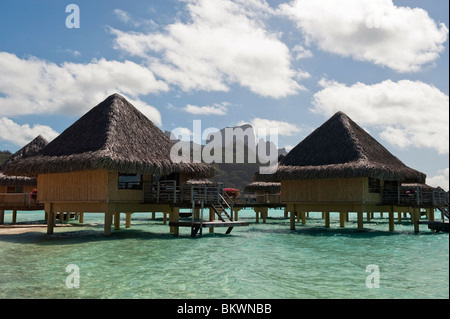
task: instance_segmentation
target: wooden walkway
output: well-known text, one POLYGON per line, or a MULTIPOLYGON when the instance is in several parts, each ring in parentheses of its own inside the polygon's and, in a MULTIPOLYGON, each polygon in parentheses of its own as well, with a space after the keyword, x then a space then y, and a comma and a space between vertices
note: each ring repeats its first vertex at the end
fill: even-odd
POLYGON ((447 221, 420 221, 419 224, 424 224, 428 225, 428 229, 432 230, 436 232, 440 232, 441 231, 449 233, 449 222, 447 221))
POLYGON ((195 237, 200 230, 200 237, 202 234, 201 228, 227 227, 226 235, 230 233, 234 227, 239 226, 249 226, 249 222, 235 221, 224 221, 217 220, 213 221, 187 221, 169 222, 169 226, 184 227, 191 227, 191 237, 195 237))

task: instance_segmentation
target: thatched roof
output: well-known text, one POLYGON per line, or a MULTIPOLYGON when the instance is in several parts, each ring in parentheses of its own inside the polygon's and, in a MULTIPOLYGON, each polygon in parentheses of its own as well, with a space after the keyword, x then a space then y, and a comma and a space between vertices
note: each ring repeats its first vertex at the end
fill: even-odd
POLYGON ((18 186, 29 185, 33 186, 37 184, 36 178, 21 176, 5 176, 2 172, 3 167, 9 163, 30 157, 35 155, 45 147, 48 145, 47 140, 40 135, 33 140, 15 153, 6 161, 0 169, 0 186, 18 186))
POLYGON ((370 177, 380 179, 424 183, 426 175, 416 170, 409 168, 358 125, 342 112, 338 112, 290 151, 278 164, 277 171, 273 174, 255 174, 255 180, 264 181, 274 181, 304 179, 332 178, 370 177))
POLYGON ((69 172, 74 171, 104 169, 126 173, 159 174, 164 175, 183 172, 196 177, 211 177, 214 173, 214 169, 210 165, 199 163, 175 163, 171 161, 170 154, 171 149, 174 144, 159 128, 119 94, 113 94, 88 112, 51 142, 48 146, 35 156, 9 164, 5 166, 5 173, 10 174, 30 175, 35 174, 69 172))
POLYGON ((275 193, 280 191, 281 189, 281 183, 277 182, 253 182, 245 186, 244 191, 247 192, 254 192, 263 191, 271 193, 275 193))
POLYGON ((218 183, 216 183, 210 179, 206 178, 201 178, 199 179, 190 179, 185 182, 186 186, 214 186, 218 183))

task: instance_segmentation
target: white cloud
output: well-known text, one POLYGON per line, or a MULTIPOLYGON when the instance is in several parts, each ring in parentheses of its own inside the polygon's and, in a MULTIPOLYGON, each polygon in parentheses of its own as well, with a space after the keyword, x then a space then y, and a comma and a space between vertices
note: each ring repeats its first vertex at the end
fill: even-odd
POLYGON ((431 177, 427 178, 427 184, 434 187, 440 187, 447 191, 449 190, 449 168, 446 168, 446 169, 438 171, 436 176, 431 177))
POLYGON ((116 9, 112 12, 118 17, 118 19, 124 23, 126 23, 130 22, 131 18, 130 14, 127 12, 121 9, 116 9))
POLYGON ((128 12, 121 9, 114 9, 113 12, 121 22, 127 25, 130 25, 137 28, 137 27, 141 27, 143 26, 147 27, 156 28, 157 24, 152 20, 146 20, 139 18, 134 17, 128 12))
POLYGON ((239 121, 238 125, 251 124, 257 134, 258 129, 263 129, 267 130, 272 129, 278 129, 278 135, 285 136, 291 136, 300 133, 301 129, 295 125, 284 121, 271 120, 267 119, 255 118, 247 122, 243 121, 239 121))
POLYGON ((418 81, 403 80, 396 82, 388 80, 372 85, 367 85, 359 82, 350 86, 333 81, 323 79, 318 83, 324 88, 313 95, 313 102, 314 107, 313 112, 330 116, 338 111, 342 111, 352 118, 358 124, 377 128, 382 130, 380 134, 381 138, 391 144, 403 148, 412 146, 421 147, 430 147, 436 149, 439 153, 444 154, 449 152, 449 97, 434 86, 418 81))
POLYGON ((161 115, 158 110, 139 99, 140 96, 169 90, 167 84, 156 79, 150 70, 130 61, 121 62, 102 59, 93 61, 87 64, 67 63, 60 65, 35 58, 21 59, 10 53, 0 52, 0 111, 0 116, 13 116, 31 114, 50 114, 61 113, 73 115, 81 115, 105 99, 108 95, 117 92, 127 96, 134 105, 142 110, 156 124, 161 125, 161 115))
POLYGON ((442 22, 438 26, 425 10, 418 8, 401 7, 395 6, 391 0, 346 0, 342 1, 328 0, 315 1, 305 0, 295 0, 279 6, 279 13, 289 17, 298 27, 306 38, 305 43, 310 45, 314 43, 322 50, 330 52, 346 57, 351 57, 357 60, 371 62, 381 66, 386 66, 398 72, 411 72, 420 70, 422 66, 436 60, 444 49, 443 43, 447 40, 448 28, 442 22))
POLYGON ((115 35, 115 48, 132 55, 144 58, 153 72, 168 82, 186 91, 198 90, 213 91, 228 91, 231 84, 237 83, 259 95, 279 98, 298 93, 303 87, 296 82, 296 77, 300 71, 293 70, 290 64, 292 59, 288 47, 278 39, 278 34, 271 33, 266 30, 263 22, 264 18, 271 10, 265 1, 193 0, 185 2, 190 18, 188 23, 178 21, 165 27, 164 32, 139 33, 135 32, 125 32, 110 28, 111 33, 115 35))
POLYGON ((295 45, 293 49, 292 48, 292 52, 296 53, 295 58, 295 60, 299 60, 305 58, 309 58, 313 57, 313 56, 312 52, 308 49, 304 48, 304 46, 300 45, 295 45))
POLYGON ((9 142, 15 145, 21 146, 25 145, 31 141, 39 135, 42 135, 49 142, 59 135, 58 133, 48 126, 40 125, 36 124, 31 127, 29 124, 20 125, 9 119, 5 117, 0 117, 0 142, 9 142))
POLYGON ((221 102, 223 103, 214 103, 213 105, 209 106, 210 105, 204 106, 197 106, 188 104, 183 110, 186 112, 197 115, 226 115, 227 113, 227 108, 230 104, 226 102, 221 102))

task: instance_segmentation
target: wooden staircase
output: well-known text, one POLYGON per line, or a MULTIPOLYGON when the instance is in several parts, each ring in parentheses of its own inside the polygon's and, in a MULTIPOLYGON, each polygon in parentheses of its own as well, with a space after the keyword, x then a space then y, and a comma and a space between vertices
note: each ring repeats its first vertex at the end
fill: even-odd
POLYGON ((170 226, 191 227, 191 237, 195 238, 198 233, 201 238, 203 228, 228 227, 228 228, 225 234, 230 234, 234 227, 239 226, 249 226, 248 222, 233 221, 233 201, 229 198, 220 185, 218 184, 216 196, 211 196, 199 198, 192 197, 192 221, 178 221, 169 223, 170 226), (209 220, 203 220, 203 212, 204 208, 208 208, 214 212, 214 216, 217 216, 217 219, 213 218, 209 220), (200 209, 200 214, 199 218, 196 218, 195 213, 195 209, 200 209), (214 198, 214 200, 210 199, 214 198))

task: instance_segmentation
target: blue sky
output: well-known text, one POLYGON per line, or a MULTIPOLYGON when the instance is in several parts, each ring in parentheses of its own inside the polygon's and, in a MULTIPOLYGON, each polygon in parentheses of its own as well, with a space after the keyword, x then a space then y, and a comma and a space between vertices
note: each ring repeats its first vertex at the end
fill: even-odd
POLYGON ((277 127, 279 131, 279 147, 292 148, 337 111, 345 112, 406 164, 427 174, 429 183, 448 189, 449 171, 449 78, 449 1, 331 0, 314 1, 300 0, 270 1, 261 0, 101 1, 58 1, 4 0, 0 4, 0 150, 15 151, 39 134, 50 140, 110 94, 119 91, 163 130, 181 129, 192 133, 194 120, 201 120, 202 128, 232 126, 249 122, 256 127, 277 127), (66 28, 66 6, 71 3, 78 5, 80 12, 80 28, 66 28))

